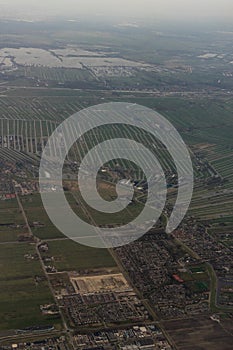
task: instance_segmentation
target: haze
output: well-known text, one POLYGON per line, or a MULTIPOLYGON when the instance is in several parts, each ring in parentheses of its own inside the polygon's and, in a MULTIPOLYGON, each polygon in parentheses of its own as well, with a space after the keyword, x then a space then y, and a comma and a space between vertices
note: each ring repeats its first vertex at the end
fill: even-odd
POLYGON ((96 16, 122 17, 135 18, 149 17, 171 19, 177 20, 182 19, 186 20, 191 19, 197 20, 202 19, 214 19, 226 20, 233 19, 233 0, 39 0, 0 0, 0 16, 13 17, 19 16, 33 19, 37 16, 69 16, 73 17, 85 15, 96 16))

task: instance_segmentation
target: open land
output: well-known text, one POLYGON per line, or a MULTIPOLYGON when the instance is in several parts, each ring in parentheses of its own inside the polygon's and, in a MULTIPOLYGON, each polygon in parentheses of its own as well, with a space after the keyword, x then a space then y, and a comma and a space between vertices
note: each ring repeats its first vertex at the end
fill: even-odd
POLYGON ((233 108, 233 64, 232 35, 217 30, 174 35, 167 29, 157 31, 148 28, 146 42, 144 29, 124 29, 116 27, 89 29, 85 31, 74 23, 62 23, 59 30, 53 24, 38 35, 32 24, 11 21, 1 23, 0 54, 0 218, 0 343, 8 350, 15 342, 20 350, 25 348, 23 344, 27 339, 29 349, 36 349, 35 340, 43 341, 43 346, 51 346, 56 349, 83 349, 94 347, 113 349, 127 345, 140 349, 147 347, 155 349, 203 350, 214 349, 228 350, 232 348, 233 281, 232 268, 233 222, 233 162, 232 118, 233 108), (167 203, 162 216, 156 226, 147 235, 129 245, 110 250, 90 248, 69 240, 52 224, 43 207, 38 189, 38 168, 42 151, 50 135, 62 120, 85 107, 111 101, 137 103, 153 109, 165 116, 178 130, 188 145, 193 162, 195 185, 191 206, 182 224, 170 236, 164 232, 164 224, 172 209, 177 193, 177 178, 174 162, 162 144, 151 136, 123 126, 106 127, 92 131, 74 145, 67 156, 64 184, 67 199, 74 212, 84 220, 97 226, 123 225, 137 215, 148 198, 144 175, 138 167, 124 160, 112 161, 105 165, 98 177, 98 188, 104 199, 109 200, 116 198, 115 183, 124 177, 134 183, 135 194, 132 202, 125 212, 103 217, 84 203, 79 192, 77 174, 80 162, 87 151, 99 142, 117 136, 133 138, 152 150, 163 167, 168 185, 167 203))

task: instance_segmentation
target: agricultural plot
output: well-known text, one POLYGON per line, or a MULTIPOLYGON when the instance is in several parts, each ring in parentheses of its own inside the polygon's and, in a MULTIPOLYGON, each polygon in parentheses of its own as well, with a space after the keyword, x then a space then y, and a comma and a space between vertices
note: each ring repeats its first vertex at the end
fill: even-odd
POLYGON ((232 107, 233 109, 231 98, 223 97, 222 99, 219 97, 214 99, 213 97, 205 98, 198 96, 188 98, 182 97, 142 97, 138 96, 134 98, 132 97, 126 97, 121 93, 121 100, 141 104, 156 110, 164 116, 168 118, 183 136, 186 142, 190 145, 194 144, 207 143, 230 145, 232 144, 231 131, 230 127, 233 125, 232 116, 232 107))
POLYGON ((210 283, 208 274, 206 270, 205 266, 196 266, 191 268, 185 272, 180 272, 179 275, 180 276, 182 280, 184 280, 186 288, 188 288, 192 293, 196 293, 209 292, 210 290, 210 283))
POLYGON ((210 220, 216 218, 221 218, 233 215, 233 206, 232 208, 233 200, 233 196, 231 195, 226 195, 224 192, 222 195, 218 196, 214 196, 214 194, 210 195, 202 196, 200 192, 199 194, 200 194, 199 198, 193 199, 190 211, 190 214, 197 218, 197 219, 204 220, 210 220))
MULTIPOLYGON (((169 119, 179 131, 190 146, 193 161, 195 177, 195 189, 190 214, 202 220, 212 219, 216 217, 233 215, 231 187, 233 170, 231 160, 232 154, 232 112, 233 106, 231 100, 225 96, 222 100, 204 99, 200 97, 188 99, 184 98, 164 97, 157 98, 140 95, 134 98, 126 94, 112 97, 107 93, 97 93, 91 98, 90 93, 60 90, 44 90, 37 89, 33 92, 28 90, 22 91, 23 96, 30 93, 32 97, 18 96, 18 89, 8 91, 7 96, 0 97, 0 114, 2 118, 11 119, 3 125, 1 133, 6 133, 11 135, 14 129, 21 134, 21 129, 26 140, 18 147, 19 139, 6 139, 2 138, 6 147, 10 144, 17 149, 26 152, 32 152, 40 153, 47 139, 58 123, 70 115, 88 105, 102 102, 103 98, 130 102, 142 104, 156 110, 169 119), (220 177, 217 182, 213 179, 216 175, 220 177)), ((72 149, 68 158, 79 163, 87 151, 95 145, 109 138, 120 137, 132 138, 150 148, 159 160, 165 172, 172 175, 176 172, 173 161, 164 147, 151 137, 140 132, 135 129, 114 125, 110 128, 104 127, 86 134, 72 149)), ((129 177, 135 179, 143 179, 144 175, 141 170, 125 160, 119 160, 119 167, 123 169, 129 169, 129 177)), ((169 188, 169 200, 174 201, 176 192, 169 188)), ((113 161, 107 165, 112 169, 116 169, 117 161, 113 161)), ((42 236, 46 233, 44 228, 39 228, 42 236)), ((80 132, 74 128, 71 133, 80 132)), ((52 235, 56 234, 51 227, 52 235)))
MULTIPOLYGON (((0 106, 2 100, 2 110, 10 110, 10 114, 2 114, 6 120, 2 119, 1 123, 2 147, 11 147, 17 150, 29 153, 36 153, 40 154, 46 142, 48 137, 56 127, 58 123, 68 116, 81 109, 80 100, 72 96, 55 97, 21 98, 14 96, 0 99, 0 106), (16 115, 18 119, 14 119, 16 115)), ((141 132, 135 129, 124 126, 120 127, 114 124, 111 128, 105 127, 90 132, 73 147, 70 157, 79 163, 86 152, 96 144, 110 138, 121 137, 129 138, 144 144, 152 150, 160 161, 164 169, 174 174, 175 168, 172 160, 165 148, 161 145, 151 136, 141 132)), ((142 179, 144 175, 140 169, 133 167, 134 175, 134 179, 142 179)), ((127 161, 122 160, 120 165, 124 168, 130 167, 127 161)), ((78 127, 74 126, 73 130, 67 130, 68 133, 79 133, 78 127)), ((115 163, 111 162, 109 166, 113 167, 115 163)), ((152 165, 148 163, 148 168, 152 165)))
POLYGON ((19 236, 24 234, 25 233, 23 229, 21 228, 7 228, 3 226, 1 226, 0 229, 0 242, 13 242, 18 241, 19 236))
POLYGON ((36 257, 35 247, 28 244, 15 244, 8 244, 0 245, 0 265, 5 267, 1 270, 0 283, 0 329, 16 329, 36 325, 56 324, 59 325, 60 321, 59 319, 54 319, 51 317, 43 316, 40 310, 40 306, 49 303, 53 303, 53 299, 48 287, 47 283, 44 278, 40 264, 36 257), (26 255, 33 257, 34 255, 34 259, 25 258, 26 255))
MULTIPOLYGON (((107 213, 104 214, 88 206, 85 202, 81 197, 78 191, 73 193, 74 197, 76 200, 76 205, 71 206, 74 212, 83 220, 90 223, 90 217, 97 226, 109 227, 114 226, 124 225, 130 222, 139 215, 143 208, 143 204, 135 200, 131 203, 123 211, 119 205, 119 212, 113 214, 107 213)), ((111 191, 107 186, 101 189, 100 188, 103 184, 99 186, 99 191, 100 195, 104 197, 108 200, 110 199, 110 195, 112 200, 115 195, 111 196, 111 191)), ((85 232, 79 231, 80 236, 85 236, 85 232)), ((93 201, 93 199, 90 195, 89 201, 93 201)))
POLYGON ((6 161, 17 162, 26 164, 30 163, 31 164, 38 165, 39 161, 39 158, 34 154, 30 154, 30 155, 25 152, 19 151, 12 149, 4 148, 0 148, 0 156, 2 160, 6 161))
POLYGON ((28 219, 29 224, 34 235, 40 239, 48 239, 63 238, 64 236, 51 222, 42 204, 40 194, 35 194, 29 197, 22 197, 21 200, 23 206, 28 219), (38 223, 40 224, 33 224, 38 223))
POLYGON ((179 350, 197 350, 201 349, 210 350, 218 350, 223 348, 224 345, 224 350, 230 350, 232 347, 232 341, 231 336, 220 324, 204 317, 197 316, 199 318, 195 318, 182 320, 164 322, 165 329, 166 331, 172 339, 179 350))
POLYGON ((37 99, 13 97, 11 98, 0 98, 0 146, 3 148, 11 148, 18 151, 35 154, 41 152, 49 136, 55 129, 60 121, 81 109, 79 102, 73 98, 68 98, 70 102, 63 103, 64 98, 54 98, 52 97, 48 99, 45 98, 37 99), (58 104, 56 108, 56 103, 58 104))
MULTIPOLYGON (((35 154, 41 153, 48 139, 48 137, 57 128, 57 123, 50 121, 43 121, 19 120, 21 119, 16 120, 2 119, 1 122, 0 132, 1 132, 0 140, 0 144, 1 148, 8 149, 13 149, 14 151, 18 151, 18 159, 22 159, 22 155, 20 155, 20 151, 21 151, 27 154, 35 154)), ((23 156, 26 158, 26 155, 23 156)), ((27 158, 29 159, 29 155, 27 158)))
POLYGON ((24 226, 24 222, 17 203, 16 199, 8 199, 10 200, 0 201, 0 243, 9 242, 15 242, 19 240, 26 232, 26 230, 24 226))
POLYGON ((211 220, 211 226, 208 230, 217 240, 222 242, 222 243, 228 247, 233 248, 233 218, 231 215, 230 217, 224 216, 223 218, 211 220))
POLYGON ((198 157, 202 159, 202 163, 210 164, 213 173, 202 183, 196 183, 191 209, 191 213, 200 219, 205 220, 219 218, 219 219, 233 215, 233 203, 232 180, 233 168, 232 161, 233 154, 231 146, 214 144, 200 144, 199 146, 198 157), (218 177, 216 179, 216 173, 218 177))
POLYGON ((54 262, 53 262, 58 271, 82 271, 86 269, 94 270, 95 269, 116 267, 116 263, 110 254, 107 249, 98 249, 85 246, 78 244, 75 242, 67 239, 61 242, 58 240, 52 241, 48 241, 49 251, 45 254, 53 257, 54 262))
POLYGON ((207 154, 207 156, 211 164, 222 177, 227 181, 226 186, 226 188, 229 188, 229 191, 232 187, 233 178, 232 180, 233 167, 233 161, 232 163, 233 155, 233 148, 231 147, 224 147, 218 146, 220 147, 215 147, 212 151, 207 154))
POLYGON ((94 81, 96 81, 96 77, 92 74, 86 69, 80 69, 72 68, 74 69, 66 68, 59 68, 37 67, 31 67, 27 66, 27 67, 20 68, 17 72, 17 74, 23 74, 21 75, 28 78, 32 78, 36 80, 50 82, 57 82, 61 84, 67 83, 70 82, 81 82, 90 83, 94 81))
MULTIPOLYGON (((8 209, 14 209, 18 208, 17 200, 16 199, 12 199, 10 200, 4 201, 0 201, 0 210, 3 209, 7 210, 8 209)), ((0 221, 2 217, 1 215, 0 219, 0 221)))
POLYGON ((214 143, 227 145, 230 140, 231 134, 229 128, 232 124, 232 106, 228 99, 225 99, 217 101, 210 99, 195 98, 191 99, 168 97, 146 97, 138 96, 134 98, 125 94, 121 94, 118 96, 111 95, 107 92, 102 94, 97 92, 89 93, 70 91, 68 92, 62 89, 58 90, 40 89, 30 90, 26 89, 16 90, 11 90, 4 96, 0 96, 0 112, 1 118, 31 120, 46 120, 59 122, 88 105, 102 103, 105 96, 107 100, 124 101, 141 104, 156 110, 169 119, 182 134, 189 144, 196 143, 214 143), (226 135, 223 134, 227 131, 226 135))
POLYGON ((11 97, 0 97, 0 113, 1 119, 26 120, 45 120, 49 121, 58 122, 66 118, 76 112, 83 108, 82 107, 78 98, 72 97, 63 96, 33 97, 21 97, 13 96, 11 97))
MULTIPOLYGON (((110 101, 130 102, 144 105, 159 112, 172 122, 189 146, 194 168, 195 184, 192 202, 188 214, 193 216, 194 230, 199 229, 199 222, 204 223, 213 237, 229 248, 233 243, 233 215, 232 166, 233 146, 232 135, 233 121, 232 117, 233 105, 232 98, 225 89, 232 90, 231 72, 223 75, 223 70, 231 69, 232 53, 222 55, 223 51, 230 46, 232 39, 223 40, 219 33, 214 34, 223 45, 213 53, 212 38, 209 33, 201 43, 199 36, 180 36, 149 33, 145 43, 145 29, 137 28, 134 42, 131 28, 128 34, 124 28, 93 32, 69 31, 64 23, 63 30, 55 35, 41 29, 41 38, 34 33, 25 35, 20 31, 17 37, 8 33, 2 36, 0 54, 0 158, 23 166, 28 163, 33 164, 35 172, 25 171, 25 182, 35 183, 40 155, 48 138, 59 123, 84 107, 110 101), (10 37, 13 48, 4 48, 10 37), (73 46, 65 46, 68 38, 73 46), (33 48, 33 41, 37 47, 33 48)), ((18 239, 28 230, 16 200, 0 202, 0 264, 2 271, 0 278, 0 330, 39 325, 53 324, 59 329, 61 320, 42 315, 40 305, 54 302, 38 258, 35 242, 25 243, 18 239)), ((108 250, 91 248, 75 243, 63 235, 51 222, 45 211, 39 194, 19 196, 34 238, 43 241, 39 246, 45 269, 55 286, 60 277, 69 282, 68 276, 74 275, 79 291, 83 285, 83 293, 103 290, 121 285, 123 276, 119 278, 116 264, 108 250), (103 277, 110 269, 115 276, 103 277), (104 274, 96 276, 96 272, 104 274)), ((100 169, 98 176, 98 188, 102 197, 110 201, 116 197, 115 184, 120 178, 129 178, 135 185, 134 197, 127 209, 114 215, 102 215, 86 205, 79 194, 77 181, 64 181, 67 199, 73 211, 85 221, 106 227, 124 224, 130 221, 140 213, 147 198, 144 172, 133 163, 117 157, 100 169)), ((70 150, 64 172, 67 179, 76 179, 80 162, 89 149, 105 140, 118 137, 132 139, 148 147, 160 163, 166 176, 168 194, 166 208, 169 212, 176 199, 178 181, 174 162, 163 145, 151 136, 134 128, 112 125, 112 127, 97 128, 79 139, 70 150)), ((207 317, 188 320, 175 320, 163 323, 166 330, 179 349, 220 349, 224 342, 232 344, 230 337, 218 324, 207 317)), ((205 293, 205 305, 208 301, 208 293, 216 287, 216 277, 205 265, 180 269, 179 274, 186 288, 193 295, 205 293)), ((146 157, 134 147, 132 154, 136 152, 141 161, 146 157)), ((67 132, 72 135, 80 132, 78 126, 67 132)), ((210 294, 210 304, 215 304, 215 293, 210 294)), ((186 263, 182 248, 180 263, 186 263)), ((197 298, 193 306, 202 307, 197 298)), ((107 312, 114 314, 111 304, 107 312)), ((171 254, 180 254, 171 248, 171 254)), ((78 308, 74 307, 74 313, 80 313, 78 308)), ((102 306, 97 306, 97 313, 101 311, 102 306)), ((229 288, 223 297, 228 298, 229 288)), ((91 316, 94 309, 88 307, 91 316)), ((154 166, 151 160, 148 169, 154 166)), ((11 177, 18 179, 14 172, 11 177)))
POLYGON ((35 246, 30 244, 21 242, 28 234, 22 214, 20 210, 16 199, 9 199, 11 200, 0 201, 0 264, 1 268, 0 283, 0 330, 22 328, 34 325, 59 324, 59 319, 54 319, 43 316, 40 310, 40 305, 53 302, 53 299, 44 276, 36 253, 35 246))
POLYGON ((20 210, 17 206, 5 208, 4 205, 7 202, 3 201, 5 202, 2 202, 2 206, 0 209, 0 224, 3 228, 5 226, 6 228, 12 225, 23 225, 24 223, 20 210))
MULTIPOLYGON (((110 127, 106 126, 100 128, 96 128, 88 133, 80 140, 78 140, 77 144, 74 148, 76 151, 76 161, 79 162, 87 152, 90 149, 96 145, 106 140, 115 138, 120 137, 134 140, 145 145, 147 147, 155 154, 160 161, 162 166, 167 170, 174 172, 175 167, 173 162, 171 158, 165 148, 151 135, 141 131, 136 128, 125 126, 126 125, 119 126, 116 124, 110 127)), ((126 168, 133 169, 138 172, 138 179, 143 178, 142 172, 138 169, 136 165, 131 164, 130 167, 126 160, 115 160, 109 163, 110 167, 115 167, 117 162, 119 162, 119 166, 126 169, 126 168)), ((74 126, 74 130, 77 134, 81 131, 74 126)), ((132 154, 138 151, 136 149, 132 149, 132 154)), ((148 163, 148 167, 152 166, 148 163)), ((141 157, 144 157, 143 153, 141 157)), ((114 149, 113 152, 114 155, 114 149)))
MULTIPOLYGON (((60 271, 83 270, 89 268, 95 268, 114 267, 115 263, 108 251, 104 249, 95 249, 80 245, 65 238, 55 227, 50 221, 43 207, 40 196, 39 194, 28 197, 22 197, 21 200, 30 225, 33 233, 38 237, 49 243, 49 251, 45 254, 54 257, 54 266, 60 271), (61 242, 60 239, 64 239, 61 242)), ((67 193, 67 198, 73 210, 76 210, 77 214, 85 220, 85 216, 77 205, 75 198, 71 195, 67 193)), ((121 218, 119 214, 119 223, 121 218)))

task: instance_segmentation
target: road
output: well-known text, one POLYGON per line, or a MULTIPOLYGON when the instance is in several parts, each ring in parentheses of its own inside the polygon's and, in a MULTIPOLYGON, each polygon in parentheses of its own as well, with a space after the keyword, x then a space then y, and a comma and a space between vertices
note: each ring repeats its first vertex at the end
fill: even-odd
MULTIPOLYGON (((216 90, 201 90, 203 91, 198 90, 184 91, 185 90, 170 91, 148 90, 136 90, 114 89, 83 89, 85 88, 80 89, 78 88, 74 89, 70 88, 54 87, 43 87, 29 86, 25 86, 9 85, 7 89, 16 90, 30 90, 53 91, 75 91, 86 92, 95 93, 93 92, 100 93, 110 93, 108 92, 117 93, 126 93, 143 95, 152 95, 157 97, 174 96, 219 96, 225 96, 230 97, 233 95, 233 91, 229 91, 220 89, 216 90)), ((13 95, 18 97, 26 95, 17 94, 18 95, 13 95)), ((2 97, 6 97, 7 95, 2 95, 2 97)), ((7 90, 3 92, 10 92, 7 90)), ((59 96, 63 96, 60 93, 59 96)))
MULTIPOLYGON (((40 253, 39 246, 43 242, 33 235, 32 231, 30 226, 24 209, 17 192, 16 193, 16 198, 21 212, 25 222, 29 234, 34 238, 37 255, 38 255, 41 266, 48 283, 49 288, 52 295, 59 311, 63 325, 64 329, 66 332, 69 338, 70 345, 74 348, 72 337, 70 334, 71 330, 68 326, 67 324, 61 308, 56 297, 55 292, 53 288, 50 280, 49 275, 46 270, 42 257, 40 253)), ((62 239, 57 239, 60 240, 62 239)))
MULTIPOLYGON (((120 260, 114 250, 115 249, 108 248, 108 250, 111 255, 115 261, 117 265, 119 270, 123 275, 128 283, 134 291, 137 296, 138 296, 140 301, 141 301, 145 308, 153 318, 153 322, 157 324, 160 328, 164 334, 170 345, 172 345, 174 350, 178 349, 177 348, 176 345, 169 335, 167 333, 164 328, 160 323, 157 318, 157 316, 154 311, 150 305, 149 301, 143 297, 143 296, 140 292, 134 285, 131 280, 127 272, 124 268, 120 260)), ((71 192, 75 200, 79 202, 84 214, 87 216, 93 226, 97 226, 96 223, 93 218, 82 203, 83 203, 82 199, 79 193, 80 192, 71 192)))

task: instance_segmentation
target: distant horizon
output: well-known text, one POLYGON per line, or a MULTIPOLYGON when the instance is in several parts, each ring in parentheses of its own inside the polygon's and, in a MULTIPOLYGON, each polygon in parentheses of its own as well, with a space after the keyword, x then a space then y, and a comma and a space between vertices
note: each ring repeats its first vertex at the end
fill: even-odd
POLYGON ((0 18, 17 19, 32 21, 50 19, 54 18, 67 19, 88 18, 93 19, 118 20, 122 19, 127 21, 140 20, 156 20, 176 22, 206 22, 215 22, 228 23, 233 20, 233 0, 143 0, 119 0, 117 1, 111 0, 41 0, 39 3, 35 0, 0 0, 0 18))
POLYGON ((48 24, 65 23, 72 25, 79 24, 83 26, 86 25, 87 29, 90 28, 105 26, 110 27, 117 27, 125 29, 150 28, 156 30, 169 31, 169 28, 173 30, 177 28, 179 30, 183 29, 188 32, 197 31, 211 31, 220 30, 233 33, 233 21, 229 19, 225 20, 219 18, 218 20, 209 18, 208 20, 204 19, 194 20, 183 19, 183 20, 163 18, 145 17, 133 17, 129 18, 124 16, 111 17, 102 15, 103 16, 98 15, 86 16, 88 15, 72 16, 65 15, 61 16, 49 16, 37 15, 33 16, 13 15, 8 15, 0 13, 0 23, 9 22, 32 24, 46 23, 48 24))

